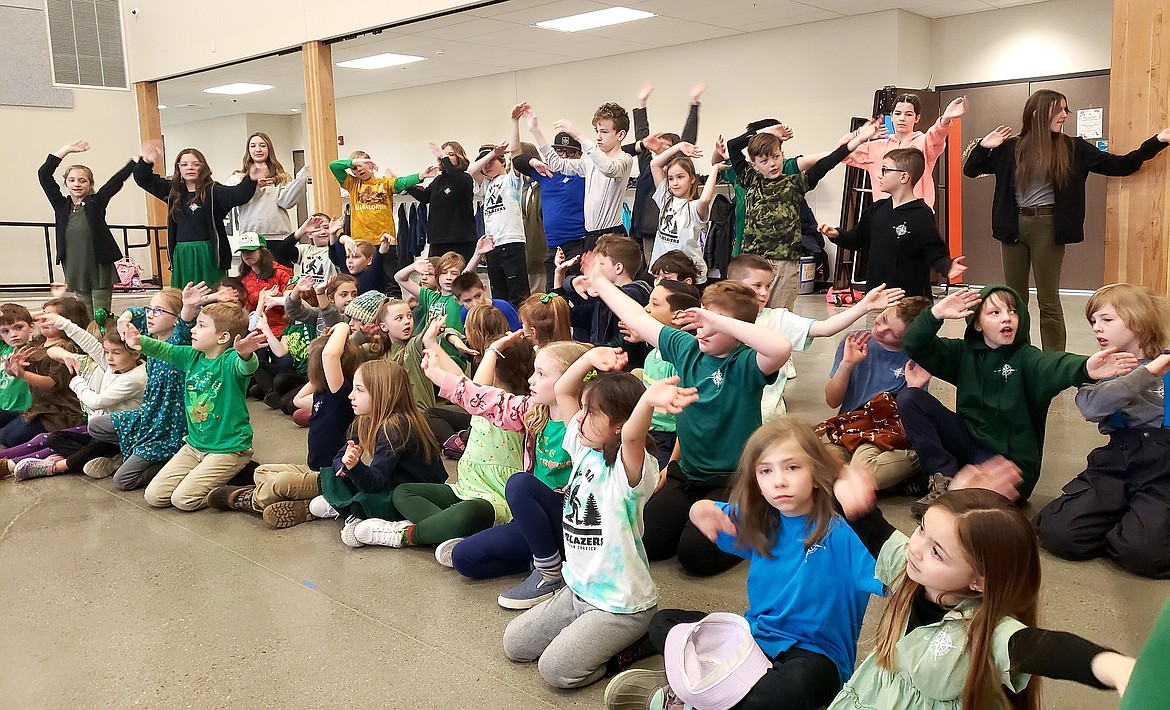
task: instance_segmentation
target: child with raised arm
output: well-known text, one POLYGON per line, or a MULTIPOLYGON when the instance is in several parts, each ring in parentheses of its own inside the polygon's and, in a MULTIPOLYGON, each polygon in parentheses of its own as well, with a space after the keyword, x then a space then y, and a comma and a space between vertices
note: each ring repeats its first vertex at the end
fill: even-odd
POLYGON ((229 480, 251 459, 253 433, 245 397, 248 380, 259 364, 254 352, 266 343, 263 333, 247 334, 247 314, 237 304, 210 304, 201 310, 191 331, 191 346, 174 345, 141 335, 134 325, 126 323, 123 329, 125 342, 132 349, 141 350, 145 356, 169 362, 186 373, 187 436, 183 446, 148 484, 145 493, 147 503, 155 507, 173 506, 179 510, 192 511, 205 507, 209 492, 229 480))
POLYGON ((936 227, 934 213, 923 199, 915 196, 915 187, 922 179, 926 165, 923 153, 914 148, 890 150, 882 160, 876 185, 889 194, 888 198, 877 201, 863 211, 856 226, 852 229, 842 232, 825 224, 819 225, 819 231, 840 247, 866 253, 866 291, 882 283, 904 290, 908 296, 932 297, 930 274, 932 270, 945 276, 949 283, 967 270, 962 256, 952 258, 936 227))
POLYGON ((443 318, 445 323, 444 348, 458 363, 463 361, 463 355, 467 354, 456 336, 463 332, 463 321, 460 315, 460 305, 452 290, 455 279, 462 273, 474 272, 482 255, 491 251, 494 245, 492 237, 486 236, 478 240, 471 262, 466 262, 457 252, 447 252, 440 257, 436 270, 428 259, 420 259, 404 267, 394 277, 403 292, 418 298, 420 313, 425 310, 427 321, 437 317, 443 318), (415 273, 433 270, 437 281, 437 290, 420 286, 410 277, 415 273))
POLYGON ((692 158, 701 157, 702 153, 689 142, 680 142, 659 153, 650 163, 655 189, 653 197, 660 214, 652 252, 648 261, 653 264, 669 251, 680 250, 693 260, 697 276, 696 283, 705 283, 707 270, 700 239, 708 221, 711 204, 715 196, 716 174, 728 165, 718 162, 712 168, 712 173, 701 188, 692 158))
POLYGON ((343 234, 330 248, 331 259, 341 272, 351 275, 357 280, 359 294, 373 291, 384 292, 388 290, 390 280, 384 270, 383 265, 387 255, 393 251, 389 235, 385 236, 377 243, 353 239, 343 234))
POLYGON ((800 209, 805 194, 813 189, 824 176, 853 150, 878 133, 880 124, 875 120, 871 120, 855 132, 849 141, 797 174, 785 174, 782 142, 792 137, 791 130, 782 124, 765 128, 754 135, 746 134, 728 140, 726 144, 729 159, 739 182, 746 191, 746 217, 742 251, 766 257, 775 269, 769 305, 793 309, 799 284, 798 267, 801 246, 800 209))
POLYGON ((907 354, 934 376, 957 386, 955 412, 948 409, 923 388, 907 388, 897 395, 898 411, 911 445, 918 454, 921 470, 930 491, 912 509, 918 514, 947 489, 950 480, 964 464, 985 462, 998 454, 1020 468, 1022 479, 1018 492, 1021 500, 1028 499, 1041 473, 1045 425, 1051 401, 1061 390, 1130 372, 1137 364, 1137 357, 1110 347, 1089 357, 1063 352, 1044 352, 1029 343, 1029 318, 1017 294, 1005 285, 989 285, 980 292, 959 289, 919 315, 902 338, 907 354), (941 338, 936 334, 945 320, 967 319, 963 339, 941 338))
POLYGON ((554 124, 554 128, 571 136, 582 146, 584 157, 572 160, 560 157, 550 144, 540 128, 535 111, 530 108, 525 114, 528 126, 543 159, 550 169, 558 173, 583 176, 585 180, 585 226, 584 251, 592 250, 598 238, 606 234, 625 234, 621 213, 624 192, 634 164, 633 158, 622 151, 621 142, 629 129, 629 115, 620 105, 610 102, 599 107, 594 115, 592 123, 596 131, 596 143, 570 122, 563 119, 554 124))
POLYGON ((651 560, 667 559, 677 554, 682 568, 693 575, 706 576, 725 571, 740 560, 720 550, 688 521, 688 511, 697 499, 727 500, 729 483, 746 440, 762 424, 758 403, 763 390, 790 355, 792 347, 787 338, 754 322, 758 312, 757 296, 745 285, 731 280, 710 285, 702 294, 702 308, 686 310, 675 319, 676 326, 694 328, 694 333, 663 325, 627 297, 596 266, 591 273, 593 287, 612 312, 642 339, 660 350, 662 358, 676 367, 682 386, 698 388, 698 401, 675 419, 681 457, 676 465, 669 466, 660 489, 646 506, 645 548, 651 560))
MULTIPOLYGON (((547 251, 544 261, 546 291, 553 289, 554 257, 558 250, 563 250, 570 258, 583 253, 585 228, 584 215, 585 180, 582 176, 557 173, 537 158, 526 154, 522 154, 513 158, 513 168, 539 185, 542 223, 545 232, 547 251)), ((581 158, 581 147, 579 142, 567 133, 561 132, 554 135, 552 148, 557 155, 568 160, 581 158)))
MULTIPOLYGON (((599 237, 592 256, 592 265, 598 272, 626 295, 644 307, 648 300, 651 289, 647 283, 635 278, 642 265, 642 252, 636 243, 628 237, 610 234, 599 237)), ((572 278, 560 291, 574 309, 583 310, 590 315, 587 341, 596 345, 616 345, 620 340, 619 319, 609 307, 591 296, 587 298, 582 297, 575 285, 579 286, 578 281, 588 281, 588 277, 577 276, 572 278)))
POLYGON ((558 688, 580 688, 602 678, 607 661, 645 634, 659 599, 642 539, 644 509, 659 476, 657 463, 647 450, 650 421, 656 406, 678 414, 699 397, 695 389, 677 388, 677 377, 664 380, 647 389, 630 373, 616 372, 625 365, 621 350, 596 348, 572 365, 556 385, 557 404, 568 418, 562 447, 572 458, 573 470, 566 487, 562 521, 565 555, 563 571, 565 585, 550 598, 512 620, 505 630, 503 642, 506 655, 517 662, 539 661, 539 672, 547 683, 558 688), (582 385, 585 376, 595 369, 601 372, 582 385))

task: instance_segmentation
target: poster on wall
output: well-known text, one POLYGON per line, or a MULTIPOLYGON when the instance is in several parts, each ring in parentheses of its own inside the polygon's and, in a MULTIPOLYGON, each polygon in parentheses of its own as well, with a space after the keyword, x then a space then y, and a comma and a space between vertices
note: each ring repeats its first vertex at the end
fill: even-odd
POLYGON ((1089 108, 1076 110, 1076 125, 1078 137, 1088 140, 1094 140, 1102 137, 1103 121, 1103 108, 1089 108))

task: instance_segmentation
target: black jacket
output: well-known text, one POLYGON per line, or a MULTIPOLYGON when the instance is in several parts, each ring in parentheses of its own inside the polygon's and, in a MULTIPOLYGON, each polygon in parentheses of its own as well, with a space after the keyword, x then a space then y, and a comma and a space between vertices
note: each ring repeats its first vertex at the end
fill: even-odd
MULTIPOLYGON (((1155 137, 1146 140, 1138 149, 1121 156, 1101 151, 1083 139, 1066 137, 1071 144, 1071 175, 1068 185, 1056 189, 1053 215, 1054 237, 1056 244, 1078 243, 1084 241, 1085 197, 1085 182, 1090 172, 1110 176, 1126 176, 1137 172, 1143 164, 1168 146, 1155 137)), ((1016 243, 1019 232, 1015 177, 1015 148, 1018 138, 1008 138, 999 148, 988 149, 976 144, 967 159, 962 172, 968 177, 993 174, 996 180, 992 209, 992 234, 998 241, 1009 243, 1016 243)))
MULTIPOLYGON (((85 198, 82 203, 93 237, 93 255, 96 263, 113 263, 121 259, 123 255, 106 222, 106 212, 109 202, 120 190, 134 168, 134 161, 128 161, 126 165, 116 173, 98 190, 85 198)), ((59 167, 62 159, 50 153, 38 171, 39 182, 55 213, 57 264, 64 264, 66 257, 66 232, 69 218, 73 207, 72 198, 62 192, 54 177, 55 170, 59 167)))
MULTIPOLYGON (((208 198, 209 205, 204 211, 210 227, 208 233, 217 233, 218 239, 210 242, 212 256, 221 270, 226 271, 231 267, 232 253, 227 237, 225 220, 231 209, 248 203, 254 195, 258 184, 247 176, 238 184, 230 187, 214 182, 208 198)), ((168 257, 173 261, 177 240, 177 228, 175 218, 171 215, 169 199, 172 181, 155 173, 152 165, 140 158, 134 165, 133 171, 135 182, 143 189, 168 205, 168 257)))
POLYGON ((441 172, 427 187, 417 186, 408 188, 407 192, 421 203, 430 205, 427 236, 429 243, 437 245, 475 243, 477 239, 474 199, 474 183, 472 177, 464 170, 453 165, 447 157, 440 160, 441 172))
POLYGON ((883 283, 890 287, 905 289, 907 296, 932 297, 930 275, 931 268, 944 275, 949 271, 951 261, 948 250, 937 229, 933 212, 922 199, 914 199, 897 207, 892 207, 892 198, 885 198, 874 203, 863 211, 855 228, 841 232, 834 242, 847 249, 866 252, 866 290, 870 290, 883 283))

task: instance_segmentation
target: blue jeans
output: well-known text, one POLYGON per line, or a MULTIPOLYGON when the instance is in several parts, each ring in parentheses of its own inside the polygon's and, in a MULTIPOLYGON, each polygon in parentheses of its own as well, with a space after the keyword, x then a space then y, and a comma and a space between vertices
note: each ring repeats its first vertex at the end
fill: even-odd
POLYGON ((505 496, 513 516, 512 522, 485 530, 468 537, 456 545, 452 552, 452 562, 455 569, 465 577, 480 579, 526 573, 531 569, 533 557, 548 557, 561 551, 563 544, 561 521, 563 506, 563 494, 550 489, 532 474, 518 473, 510 477, 506 485, 505 496))
POLYGON ((45 433, 45 429, 38 418, 25 422, 21 413, 5 410, 0 410, 0 448, 6 448, 23 444, 40 434, 45 433))

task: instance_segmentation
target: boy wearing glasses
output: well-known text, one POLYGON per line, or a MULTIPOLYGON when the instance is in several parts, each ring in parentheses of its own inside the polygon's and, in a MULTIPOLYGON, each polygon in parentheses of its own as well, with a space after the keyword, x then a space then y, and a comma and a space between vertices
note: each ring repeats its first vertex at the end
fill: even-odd
POLYGON ((924 200, 915 196, 914 188, 925 172, 925 155, 916 148, 890 150, 886 155, 880 170, 877 188, 891 196, 886 199, 879 200, 863 211, 856 226, 843 232, 826 224, 821 224, 818 230, 840 247, 867 251, 866 291, 884 283, 891 288, 902 288, 907 296, 932 297, 930 274, 931 268, 951 281, 967 270, 962 256, 952 259, 936 227, 934 213, 924 200))

